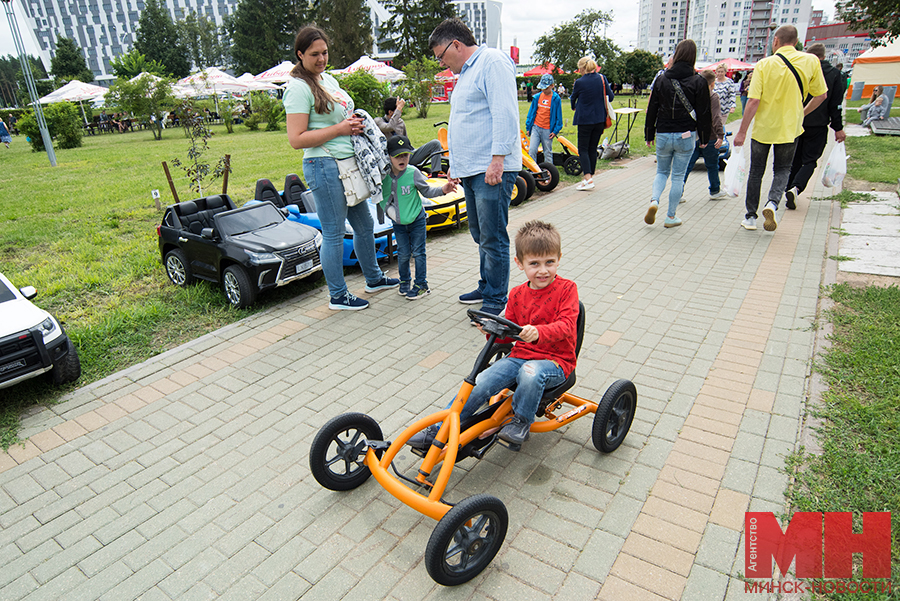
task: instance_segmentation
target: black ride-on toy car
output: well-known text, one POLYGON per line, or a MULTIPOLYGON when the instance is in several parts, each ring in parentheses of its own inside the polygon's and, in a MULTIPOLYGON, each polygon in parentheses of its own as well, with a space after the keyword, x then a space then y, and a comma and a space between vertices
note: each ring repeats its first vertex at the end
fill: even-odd
MULTIPOLYGON (((414 509, 438 521, 425 549, 425 566, 432 579, 445 586, 459 585, 472 579, 488 566, 502 545, 508 526, 508 513, 502 500, 487 494, 477 494, 453 503, 444 495, 456 462, 469 457, 480 459, 498 444, 517 451, 519 447, 500 440, 498 431, 513 415, 511 389, 503 390, 469 418, 461 421, 460 414, 474 387, 476 376, 494 360, 510 352, 510 346, 496 344, 496 339, 517 337, 522 328, 504 318, 470 309, 467 315, 488 333, 488 339, 451 406, 416 421, 399 434, 392 442, 385 440, 380 427, 374 419, 362 413, 349 413, 335 416, 319 430, 310 447, 309 462, 312 475, 323 487, 337 491, 351 490, 361 485, 372 475, 391 494, 414 509), (412 436, 426 427, 442 423, 428 450, 412 449, 413 453, 424 458, 416 471, 404 474, 393 464, 412 436)), ((624 379, 613 382, 598 404, 568 393, 576 380, 574 371, 560 386, 545 390, 531 433, 551 432, 593 412, 592 443, 600 452, 609 453, 617 449, 626 437, 635 415, 637 394, 634 384, 624 379)), ((580 305, 577 327, 576 355, 583 340, 585 318, 584 306, 580 305)))
POLYGON ((282 212, 269 201, 237 208, 231 198, 224 194, 205 197, 179 203, 167 207, 162 223, 157 228, 160 250, 166 273, 172 283, 179 286, 189 286, 196 278, 222 284, 229 302, 233 307, 242 308, 252 304, 258 292, 321 272, 319 252, 322 242, 322 235, 312 227, 287 220, 282 212))

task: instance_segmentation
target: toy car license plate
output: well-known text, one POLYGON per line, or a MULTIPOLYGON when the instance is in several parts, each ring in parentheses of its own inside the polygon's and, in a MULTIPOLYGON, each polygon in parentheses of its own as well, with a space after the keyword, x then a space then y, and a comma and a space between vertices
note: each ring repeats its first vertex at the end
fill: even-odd
POLYGON ((20 359, 10 363, 0 366, 0 375, 26 366, 26 359, 20 359))
POLYGON ((309 270, 313 267, 314 261, 312 260, 307 260, 297 265, 296 269, 296 273, 303 273, 309 270))

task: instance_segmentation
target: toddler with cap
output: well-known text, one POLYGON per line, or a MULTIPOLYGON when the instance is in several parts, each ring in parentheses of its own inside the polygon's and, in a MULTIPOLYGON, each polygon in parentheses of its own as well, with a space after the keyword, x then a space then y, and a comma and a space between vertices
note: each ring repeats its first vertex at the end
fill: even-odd
POLYGON ((430 186, 422 172, 414 166, 409 165, 411 153, 415 151, 407 136, 392 136, 387 143, 387 151, 391 161, 391 169, 382 182, 382 200, 378 203, 392 221, 398 259, 400 284, 398 292, 409 300, 416 300, 430 293, 428 286, 425 249, 426 233, 426 215, 420 194, 428 198, 434 198, 455 191, 457 187, 457 180, 449 178, 443 187, 430 186), (412 257, 415 263, 415 280, 411 280, 410 261, 412 257))

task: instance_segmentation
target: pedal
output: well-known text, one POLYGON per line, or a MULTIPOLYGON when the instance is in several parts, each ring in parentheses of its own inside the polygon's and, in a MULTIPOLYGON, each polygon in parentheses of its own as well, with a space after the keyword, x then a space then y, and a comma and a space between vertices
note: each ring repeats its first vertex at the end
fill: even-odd
POLYGON ((510 443, 501 439, 500 440, 498 436, 498 441, 500 445, 505 447, 512 451, 517 452, 521 451, 521 444, 510 443))
POLYGON ((471 456, 479 460, 483 458, 487 451, 491 449, 497 442, 499 440, 499 436, 496 433, 492 435, 491 439, 485 446, 471 452, 471 456))
POLYGON ((390 441, 367 441, 368 446, 377 452, 384 452, 390 447, 391 443, 390 441))

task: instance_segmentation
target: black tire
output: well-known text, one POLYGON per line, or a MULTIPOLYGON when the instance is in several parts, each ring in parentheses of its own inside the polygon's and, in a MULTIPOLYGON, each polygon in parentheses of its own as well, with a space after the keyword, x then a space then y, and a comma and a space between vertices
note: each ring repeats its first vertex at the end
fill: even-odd
POLYGON ((525 181, 521 176, 517 176, 513 190, 511 200, 510 202, 511 206, 517 206, 525 200, 527 192, 527 185, 525 181))
POLYGON ((595 415, 592 430, 592 441, 595 447, 601 452, 608 453, 615 451, 622 443, 630 428, 634 417, 637 400, 637 393, 634 384, 626 379, 620 379, 613 383, 604 394, 595 415))
POLYGON ((367 415, 360 413, 346 413, 331 419, 317 433, 310 447, 309 462, 311 472, 318 483, 329 490, 344 491, 353 489, 364 483, 372 474, 364 462, 366 440, 383 440, 383 435, 380 427, 376 421, 367 415), (343 465, 343 471, 335 471, 332 466, 343 465))
POLYGON ((503 503, 495 497, 483 493, 465 499, 450 510, 438 523, 428 541, 425 556, 426 569, 434 581, 445 586, 455 586, 467 582, 482 572, 493 559, 502 545, 508 526, 508 513, 503 503))
POLYGON ((252 284, 245 270, 240 265, 231 265, 225 269, 223 280, 223 287, 227 298, 232 307, 237 308, 244 308, 253 304, 256 294, 256 290, 252 284))
POLYGON ((545 171, 548 177, 542 178, 536 178, 536 185, 538 189, 544 192, 552 191, 559 184, 559 171, 553 164, 546 162, 538 164, 542 171, 543 176, 545 171))
POLYGON ((77 380, 81 374, 80 360, 73 342, 69 339, 66 344, 67 346, 67 356, 59 362, 54 364, 51 373, 52 380, 55 385, 60 385, 77 380))
POLYGON ((533 195, 536 189, 536 182, 533 175, 528 171, 523 169, 519 173, 520 177, 524 179, 527 187, 525 200, 530 199, 533 195))
POLYGON ((720 158, 718 162, 718 165, 719 171, 724 171, 727 165, 726 160, 721 158, 720 158))
POLYGON ((574 156, 569 156, 565 161, 563 166, 565 173, 569 175, 576 176, 582 174, 582 168, 581 163, 579 158, 574 156))
POLYGON ((194 283, 194 278, 191 267, 184 254, 180 249, 174 249, 167 253, 164 260, 166 273, 171 282, 177 286, 184 287, 194 283))
POLYGON ((491 365, 500 359, 508 357, 513 347, 513 344, 502 344, 494 343, 489 352, 489 356, 488 365, 491 365))

